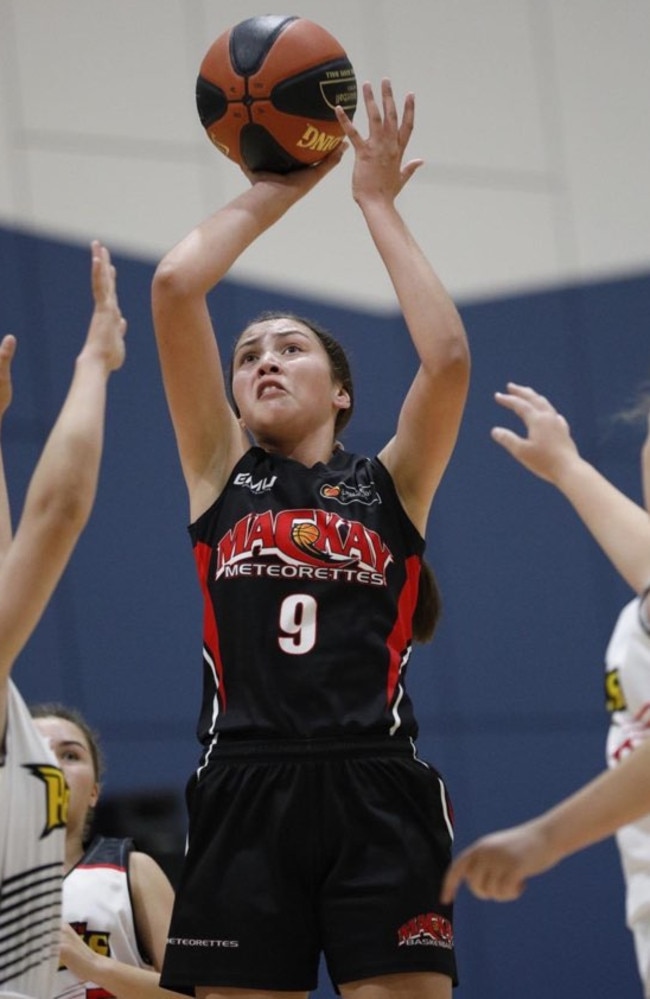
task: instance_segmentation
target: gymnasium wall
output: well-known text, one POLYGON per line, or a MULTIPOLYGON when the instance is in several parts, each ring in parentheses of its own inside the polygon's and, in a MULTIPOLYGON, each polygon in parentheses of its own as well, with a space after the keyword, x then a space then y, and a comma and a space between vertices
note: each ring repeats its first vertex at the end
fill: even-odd
MULTIPOLYGON (((300 3, 294 11, 322 22, 345 42, 361 79, 392 75, 398 92, 413 88, 419 101, 413 152, 428 161, 401 197, 404 212, 461 307, 474 356, 471 392, 458 446, 434 506, 427 543, 444 595, 444 616, 434 643, 413 655, 409 677, 421 724, 420 749, 446 777, 455 806, 458 847, 485 831, 524 819, 580 785, 604 765, 603 652, 619 609, 630 595, 561 497, 518 467, 489 437, 490 426, 508 420, 492 399, 509 378, 537 386, 567 414, 583 453, 630 495, 640 500, 638 455, 644 429, 615 420, 648 373, 647 318, 650 307, 650 210, 646 189, 650 164, 648 6, 640 0, 562 0, 360 3, 300 3)), ((235 167, 218 157, 200 132, 193 105, 193 79, 204 48, 227 25, 259 11, 247 3, 138 0, 138 17, 132 3, 14 0, 0 8, 0 332, 16 332, 15 399, 3 430, 14 512, 18 514, 31 470, 64 394, 90 311, 88 242, 95 235, 107 241, 117 258, 122 306, 129 320, 127 363, 111 382, 105 457, 95 511, 51 606, 16 667, 16 680, 29 700, 59 699, 78 705, 101 732, 108 761, 105 800, 128 811, 135 822, 154 814, 159 853, 174 871, 183 835, 182 790, 198 752, 193 736, 199 694, 201 605, 186 531, 187 505, 159 376, 148 305, 154 263, 196 220, 242 187, 235 167)), ((224 351, 241 325, 262 307, 292 307, 321 320, 342 338, 351 354, 359 401, 345 444, 373 453, 389 435, 415 362, 388 286, 349 194, 349 162, 242 260, 211 302, 224 351)), ((519 902, 499 907, 461 894, 456 913, 462 999, 632 997, 639 994, 616 850, 611 841, 571 859, 533 883, 519 902)), ((320 999, 333 995, 324 979, 320 999)))

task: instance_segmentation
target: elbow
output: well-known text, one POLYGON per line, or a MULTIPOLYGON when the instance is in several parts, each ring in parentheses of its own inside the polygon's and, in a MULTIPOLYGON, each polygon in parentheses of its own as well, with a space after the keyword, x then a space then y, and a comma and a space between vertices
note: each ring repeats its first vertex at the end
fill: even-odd
POLYGON ((154 309, 184 302, 204 293, 204 289, 197 287, 196 277, 191 270, 169 256, 159 263, 155 271, 152 284, 152 302, 154 309))
POLYGON ((181 269, 166 258, 158 264, 155 271, 152 286, 152 296, 154 304, 159 301, 183 297, 187 292, 187 282, 181 269))
POLYGON ((445 373, 445 377, 456 380, 460 383, 464 382, 468 384, 471 367, 471 359, 467 340, 464 333, 448 340, 442 361, 445 373))
POLYGON ((31 513, 35 521, 40 523, 43 529, 49 533, 55 533, 72 538, 78 537, 88 522, 94 499, 95 490, 94 481, 89 482, 84 475, 69 477, 65 482, 53 483, 52 488, 32 498, 33 502, 31 513))

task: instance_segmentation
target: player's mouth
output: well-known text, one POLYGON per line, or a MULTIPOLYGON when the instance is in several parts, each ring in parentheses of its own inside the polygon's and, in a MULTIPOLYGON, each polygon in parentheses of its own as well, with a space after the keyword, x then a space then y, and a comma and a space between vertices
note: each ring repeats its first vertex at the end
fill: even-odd
POLYGON ((284 387, 278 380, 267 379, 259 384, 257 390, 257 398, 260 399, 286 392, 285 391, 284 387))

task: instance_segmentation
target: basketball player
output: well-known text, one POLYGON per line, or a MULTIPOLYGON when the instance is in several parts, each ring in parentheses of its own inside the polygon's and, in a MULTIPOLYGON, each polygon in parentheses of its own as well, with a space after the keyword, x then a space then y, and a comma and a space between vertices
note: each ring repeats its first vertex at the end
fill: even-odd
POLYGON ((95 995, 114 996, 118 999, 169 999, 171 993, 159 987, 159 977, 173 900, 172 888, 165 874, 151 856, 133 849, 133 840, 92 835, 92 817, 99 795, 103 762, 97 737, 77 710, 57 704, 42 704, 29 708, 37 729, 55 754, 69 788, 68 819, 66 828, 63 894, 63 920, 60 964, 51 997, 55 999, 83 999, 95 995))
MULTIPOLYGON (((92 285, 94 308, 85 343, 76 361, 70 389, 32 477, 15 537, 11 540, 11 527, 4 475, 0 476, 0 747, 2 763, 0 767, 0 995, 4 998, 50 996, 58 960, 61 914, 61 885, 67 798, 64 778, 56 759, 36 729, 10 675, 14 661, 35 628, 64 569, 89 516, 95 496, 102 448, 108 378, 123 363, 126 323, 121 314, 115 292, 115 273, 107 250, 95 241, 92 245, 92 285)), ((0 418, 12 399, 10 370, 16 339, 6 335, 0 346, 0 418)))
POLYGON ((625 877, 627 924, 633 932, 638 964, 646 997, 650 997, 650 821, 650 797, 644 790, 650 783, 650 590, 650 431, 646 437, 641 454, 645 510, 629 499, 580 456, 566 421, 544 397, 528 387, 510 384, 506 393, 497 393, 497 401, 523 419, 528 435, 524 438, 505 428, 495 428, 491 435, 518 461, 535 474, 553 484, 565 495, 608 557, 638 596, 622 609, 606 651, 606 688, 611 719, 606 754, 610 771, 565 802, 529 823, 483 839, 460 854, 446 877, 444 897, 449 902, 463 879, 479 897, 502 899, 518 898, 527 877, 544 871, 569 854, 618 830, 617 840, 625 877))
MULTIPOLYGON (((232 365, 232 391, 238 416, 230 406, 206 298, 243 252, 339 163, 340 150, 318 166, 283 175, 252 173, 249 188, 194 229, 161 261, 153 282, 153 313, 163 376, 189 496, 192 543, 204 596, 204 700, 198 726, 204 754, 188 789, 190 816, 188 851, 179 884, 161 982, 199 997, 303 997, 316 986, 320 953, 344 999, 390 997, 448 999, 456 976, 451 907, 438 904, 442 875, 450 856, 452 833, 444 784, 434 769, 418 757, 414 741, 418 729, 404 680, 414 632, 425 635, 415 617, 429 507, 454 448, 468 387, 469 354, 461 318, 394 204, 422 160, 402 162, 414 122, 413 94, 398 114, 389 81, 383 80, 379 105, 368 83, 363 89, 370 133, 364 139, 340 109, 336 114, 355 156, 351 190, 394 285, 420 364, 400 412, 395 434, 374 459, 347 453, 335 440, 352 412, 353 390, 344 353, 315 323, 286 314, 254 320, 238 338, 232 365)), ((367 344, 375 358, 382 346, 367 344)))

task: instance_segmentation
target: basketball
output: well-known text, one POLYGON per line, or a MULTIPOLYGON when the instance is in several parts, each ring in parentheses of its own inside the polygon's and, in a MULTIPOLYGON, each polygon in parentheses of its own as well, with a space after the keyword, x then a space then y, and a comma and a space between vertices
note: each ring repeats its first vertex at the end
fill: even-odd
POLYGON ((299 547, 308 548, 312 546, 319 537, 321 532, 314 522, 304 521, 297 521, 292 525, 291 534, 291 538, 299 547))
POLYGON ((340 104, 351 119, 356 109, 357 85, 353 68, 341 44, 327 31, 316 23, 298 16, 264 15, 246 19, 220 35, 209 48, 201 63, 196 85, 196 101, 199 118, 211 142, 230 159, 252 171, 289 172, 318 162, 339 145, 343 137, 333 109, 340 104))

